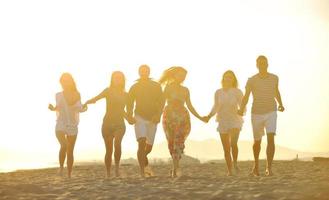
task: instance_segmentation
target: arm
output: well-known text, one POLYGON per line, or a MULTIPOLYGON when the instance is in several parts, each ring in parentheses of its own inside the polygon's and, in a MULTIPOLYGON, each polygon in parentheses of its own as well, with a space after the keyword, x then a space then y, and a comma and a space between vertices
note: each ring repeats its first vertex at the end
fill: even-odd
POLYGON ((89 104, 93 104, 97 102, 99 100, 103 98, 105 98, 107 90, 106 88, 104 91, 103 91, 98 95, 93 98, 88 100, 89 101, 86 101, 85 105, 89 104))
POLYGON ((243 115, 245 111, 246 106, 249 100, 250 95, 251 91, 250 87, 246 87, 245 95, 243 97, 241 103, 240 108, 238 112, 239 115, 243 116, 243 115))
POLYGON ((128 114, 127 109, 128 111, 129 96, 127 93, 125 100, 126 103, 125 104, 126 111, 124 111, 123 115, 127 122, 131 125, 135 123, 136 122, 134 118, 133 119, 132 114, 130 114, 132 115, 128 114))
POLYGON ((82 105, 81 100, 80 100, 77 106, 78 111, 81 112, 86 112, 88 108, 87 105, 87 104, 82 105))
POLYGON ((276 90, 276 94, 275 98, 279 105, 278 110, 281 112, 283 112, 285 109, 283 105, 280 92, 278 86, 278 85, 277 83, 276 90))
POLYGON ((76 112, 83 112, 87 111, 87 107, 86 103, 85 105, 82 105, 81 101, 81 97, 79 92, 78 94, 78 101, 73 105, 70 107, 76 112))
POLYGON ((126 110, 128 116, 131 117, 133 116, 133 112, 135 99, 136 98, 135 95, 135 90, 133 85, 129 91, 127 99, 126 110))
POLYGON ((217 90, 214 96, 214 104, 211 111, 210 112, 207 117, 208 119, 208 120, 212 118, 217 112, 219 108, 218 96, 218 92, 217 90))
POLYGON ((163 110, 165 103, 165 95, 161 88, 161 86, 159 86, 158 91, 158 101, 157 99, 158 110, 155 116, 154 116, 152 121, 155 123, 159 123, 161 118, 162 112, 163 114, 163 110))
POLYGON ((58 106, 57 106, 59 103, 58 94, 55 95, 56 105, 54 106, 51 104, 48 105, 48 109, 51 111, 57 111, 58 110, 58 106))
POLYGON ((197 112, 194 108, 191 102, 190 98, 190 94, 188 89, 186 89, 187 93, 186 98, 186 103, 187 107, 192 114, 196 117, 201 120, 203 120, 203 119, 197 112))

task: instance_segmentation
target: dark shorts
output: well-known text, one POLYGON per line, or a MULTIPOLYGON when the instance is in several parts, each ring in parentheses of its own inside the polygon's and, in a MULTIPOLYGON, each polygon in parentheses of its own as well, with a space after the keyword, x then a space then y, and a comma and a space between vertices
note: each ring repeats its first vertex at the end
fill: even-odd
POLYGON ((124 133, 125 135, 126 128, 125 124, 120 124, 116 125, 112 124, 104 124, 103 122, 102 129, 102 135, 104 139, 110 137, 119 137, 119 136, 123 137, 124 133))

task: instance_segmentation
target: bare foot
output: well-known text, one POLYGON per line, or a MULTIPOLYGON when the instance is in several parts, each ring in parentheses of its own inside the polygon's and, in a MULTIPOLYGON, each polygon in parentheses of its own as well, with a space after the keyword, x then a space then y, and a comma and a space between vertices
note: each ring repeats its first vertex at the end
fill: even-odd
POLYGON ((273 173, 271 169, 269 168, 268 167, 265 171, 265 176, 273 176, 273 173))
POLYGON ((240 170, 238 166, 234 166, 235 173, 238 174, 239 174, 241 170, 240 170))
POLYGON ((252 176, 260 176, 259 171, 258 169, 254 168, 253 169, 250 173, 249 175, 252 176))
POLYGON ((145 169, 143 170, 141 170, 140 173, 141 178, 145 178, 145 169))
POLYGON ((227 176, 233 176, 232 172, 228 171, 227 174, 227 176))
POLYGON ((107 171, 106 175, 106 179, 110 179, 111 177, 111 171, 107 171))
POLYGON ((178 177, 176 171, 177 170, 172 169, 171 168, 170 173, 171 178, 175 178, 178 177))
POLYGON ((57 173, 58 176, 63 176, 64 174, 64 168, 60 168, 57 173))
POLYGON ((120 175, 120 171, 119 166, 116 166, 115 169, 115 175, 117 178, 120 177, 121 173, 120 175))
POLYGON ((150 166, 146 166, 144 170, 145 176, 148 177, 153 177, 154 175, 154 173, 150 166))

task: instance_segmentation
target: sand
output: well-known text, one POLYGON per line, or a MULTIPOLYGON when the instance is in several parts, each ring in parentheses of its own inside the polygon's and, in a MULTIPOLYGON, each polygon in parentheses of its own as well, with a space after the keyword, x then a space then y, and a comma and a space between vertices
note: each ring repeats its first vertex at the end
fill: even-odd
MULTIPOLYGON (((72 179, 61 177, 56 174, 57 170, 56 168, 33 170, 26 170, 0 174, 0 199, 117 199, 230 199, 260 199, 264 200, 279 199, 329 199, 329 162, 276 161, 274 163, 274 171, 275 175, 271 177, 265 177, 263 171, 260 177, 248 177, 253 162, 245 161, 239 163, 241 170, 239 174, 232 177, 227 177, 224 163, 217 163, 195 164, 188 166, 183 166, 183 176, 174 179, 169 177, 169 171, 171 167, 169 164, 159 164, 152 167, 157 176, 144 179, 138 177, 138 166, 134 165, 125 165, 121 167, 122 178, 104 179, 105 172, 102 164, 75 166, 72 179)), ((264 170, 264 161, 262 161, 261 166, 264 170)))

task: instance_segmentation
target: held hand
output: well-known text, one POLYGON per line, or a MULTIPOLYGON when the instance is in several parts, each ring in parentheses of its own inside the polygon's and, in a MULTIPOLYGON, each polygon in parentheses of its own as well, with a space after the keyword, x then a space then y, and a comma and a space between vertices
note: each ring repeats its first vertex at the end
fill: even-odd
POLYGON ((88 108, 87 104, 83 104, 82 109, 82 110, 87 111, 88 109, 88 108))
POLYGON ((285 109, 283 105, 279 105, 278 110, 278 111, 283 112, 284 112, 285 109))
POLYGON ((208 123, 210 119, 210 117, 208 116, 203 116, 202 118, 201 116, 201 121, 205 122, 203 123, 208 123))
POLYGON ((161 117, 162 116, 153 116, 151 120, 151 123, 152 121, 155 125, 156 124, 160 123, 161 117))
POLYGON ((244 114, 244 110, 240 109, 239 109, 237 113, 238 115, 243 116, 244 114))
POLYGON ((134 117, 132 116, 128 116, 128 119, 127 120, 130 125, 132 125, 136 123, 136 121, 134 117))
POLYGON ((48 108, 50 111, 55 111, 55 107, 51 104, 50 105, 49 103, 48 108))

